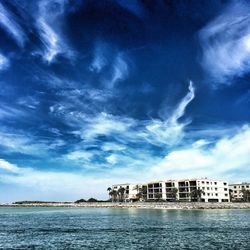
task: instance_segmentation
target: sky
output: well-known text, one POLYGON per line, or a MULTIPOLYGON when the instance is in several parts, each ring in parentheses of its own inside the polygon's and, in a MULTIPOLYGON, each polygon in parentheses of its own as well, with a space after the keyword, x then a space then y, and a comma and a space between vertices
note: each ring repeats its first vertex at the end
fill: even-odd
POLYGON ((203 1, 161 0, 157 1, 135 0, 92 1, 88 0, 42 0, 38 1, 20 0, 0 0, 0 203, 21 200, 38 200, 73 201, 77 199, 94 197, 100 199, 107 199, 107 187, 119 183, 133 183, 160 180, 203 177, 238 182, 249 181, 250 164, 250 1, 207 0, 203 1))

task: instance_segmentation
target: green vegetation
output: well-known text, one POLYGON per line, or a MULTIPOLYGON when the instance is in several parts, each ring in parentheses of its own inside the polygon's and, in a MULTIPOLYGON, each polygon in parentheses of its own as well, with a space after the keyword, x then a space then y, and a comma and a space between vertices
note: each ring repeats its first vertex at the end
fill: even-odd
POLYGON ((243 188, 241 191, 241 192, 243 195, 243 201, 246 202, 250 202, 250 190, 247 190, 243 188))
POLYGON ((175 201, 177 200, 177 196, 178 190, 177 188, 172 188, 170 194, 170 196, 174 202, 175 201))
POLYGON ((196 201, 201 202, 201 198, 202 194, 206 194, 205 193, 202 189, 195 189, 190 192, 191 201, 196 201))
POLYGON ((74 202, 77 203, 82 203, 87 201, 84 199, 80 199, 74 202))

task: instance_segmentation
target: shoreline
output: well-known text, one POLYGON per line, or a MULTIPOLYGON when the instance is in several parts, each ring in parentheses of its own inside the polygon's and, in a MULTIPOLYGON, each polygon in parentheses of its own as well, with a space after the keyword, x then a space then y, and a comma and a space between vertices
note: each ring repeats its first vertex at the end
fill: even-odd
POLYGON ((124 203, 100 202, 90 202, 78 203, 60 202, 56 203, 52 202, 46 202, 42 203, 34 203, 12 204, 5 203, 0 205, 0 207, 52 207, 57 208, 55 207, 74 208, 126 208, 149 209, 159 209, 174 210, 172 209, 179 210, 194 210, 201 209, 199 210, 208 209, 250 209, 250 203, 210 203, 188 202, 149 202, 151 203, 146 202, 124 203))

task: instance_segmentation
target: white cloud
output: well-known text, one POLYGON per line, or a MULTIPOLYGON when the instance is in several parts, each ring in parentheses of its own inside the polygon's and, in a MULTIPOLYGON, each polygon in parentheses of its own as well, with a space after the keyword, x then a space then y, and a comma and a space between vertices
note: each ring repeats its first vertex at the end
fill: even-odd
POLYGON ((121 151, 126 149, 126 146, 116 143, 112 142, 106 142, 108 143, 104 143, 102 146, 102 150, 105 151, 121 151))
POLYGON ((181 101, 170 117, 164 121, 158 120, 153 120, 148 122, 146 126, 146 130, 145 130, 140 134, 143 136, 151 143, 156 145, 160 143, 171 145, 177 144, 180 139, 182 138, 183 134, 183 129, 186 124, 184 123, 179 123, 178 120, 180 118, 185 114, 185 110, 188 104, 193 100, 195 96, 194 89, 192 81, 190 81, 189 87, 189 91, 186 95, 181 101))
POLYGON ((90 66, 90 71, 94 71, 95 72, 100 73, 102 69, 106 66, 108 62, 107 57, 107 49, 108 51, 107 45, 103 42, 98 41, 96 44, 94 51, 94 55, 93 60, 90 66))
POLYGON ((133 120, 128 118, 113 116, 109 114, 103 112, 98 115, 94 117, 90 117, 86 119, 89 124, 84 128, 82 135, 82 139, 83 138, 90 140, 100 135, 107 135, 119 133, 125 133, 133 124, 133 120))
POLYGON ((37 52, 42 55, 43 59, 49 64, 53 62, 59 54, 63 55, 69 59, 73 59, 74 55, 73 51, 69 49, 64 39, 61 31, 61 26, 57 24, 62 22, 62 18, 64 15, 66 1, 59 0, 57 1, 54 0, 50 1, 40 1, 38 7, 39 11, 39 15, 40 16, 36 17, 37 21, 37 27, 39 31, 41 40, 43 44, 44 48, 44 52, 37 52))
POLYGON ((249 171, 250 161, 250 130, 249 126, 243 126, 243 128, 231 137, 225 137, 220 139, 213 145, 207 146, 206 140, 196 142, 187 148, 172 151, 158 164, 152 168, 152 174, 159 176, 165 176, 165 178, 174 178, 195 177, 205 177, 203 176, 218 178, 226 178, 235 180, 240 177, 244 179, 248 178, 249 174, 245 176, 244 172, 249 171))
POLYGON ((189 86, 189 91, 186 95, 181 101, 178 105, 178 106, 174 112, 171 118, 169 119, 171 124, 176 124, 179 118, 180 118, 185 114, 185 110, 188 105, 195 97, 195 89, 194 89, 192 81, 190 81, 189 86))
MULTIPOLYGON (((169 146, 177 144, 182 138, 184 133, 183 132, 184 127, 189 123, 187 122, 179 122, 178 120, 185 115, 185 110, 188 105, 193 99, 195 97, 193 84, 190 82, 188 92, 178 104, 172 115, 165 120, 154 119, 152 120, 138 120, 130 117, 118 116, 113 115, 103 112, 92 115, 78 111, 71 111, 76 104, 77 97, 74 97, 71 102, 65 102, 61 105, 60 103, 50 107, 51 114, 58 116, 62 116, 66 123, 76 129, 73 133, 81 138, 86 142, 94 141, 99 136, 115 137, 118 143, 125 144, 132 142, 135 143, 144 143, 145 141, 150 144, 157 145, 165 145, 169 146)), ((81 102, 77 105, 81 106, 81 102)))
POLYGON ((137 0, 131 1, 117 0, 118 4, 125 9, 126 9, 130 12, 137 16, 138 17, 142 18, 144 17, 146 13, 144 8, 142 4, 137 0))
POLYGON ((91 152, 80 150, 76 150, 71 152, 66 155, 66 158, 73 161, 87 161, 91 160, 91 159, 93 155, 91 152))
POLYGON ((53 30, 43 19, 39 19, 38 22, 38 26, 40 31, 40 35, 42 39, 43 44, 45 48, 45 52, 43 56, 45 60, 49 63, 51 63, 60 51, 59 39, 57 35, 53 30))
POLYGON ((8 58, 1 54, 0 55, 0 71, 3 70, 7 69, 9 66, 10 65, 9 60, 8 58))
POLYGON ((117 155, 113 154, 110 155, 106 157, 107 162, 113 165, 114 165, 118 162, 117 155))
POLYGON ((55 149, 61 146, 65 145, 64 141, 58 139, 51 141, 45 140, 41 140, 40 138, 39 142, 36 137, 34 137, 31 135, 26 135, 9 133, 5 131, 0 131, 0 145, 3 149, 4 150, 8 152, 15 152, 24 154, 28 155, 41 156, 49 155, 51 153, 50 149, 55 149))
MULTIPOLYGON (((13 187, 18 188, 19 192, 14 194, 13 196, 8 193, 4 200, 8 201, 33 199, 36 200, 53 200, 57 201, 64 200, 71 200, 73 201, 80 198, 84 198, 86 199, 92 197, 107 199, 108 197, 106 190, 108 186, 110 186, 117 181, 116 177, 112 177, 112 173, 91 175, 82 172, 74 173, 59 171, 42 171, 31 168, 17 166, 5 160, 0 159, 0 169, 3 168, 5 172, 1 173, 0 178, 0 182, 13 187)), ((125 175, 121 172, 119 179, 120 181, 125 182, 125 175)))
POLYGON ((113 71, 111 80, 107 83, 107 85, 109 88, 113 88, 116 84, 118 82, 125 79, 128 75, 129 71, 128 65, 125 59, 123 54, 119 53, 116 57, 113 63, 113 71))
POLYGON ((26 114, 25 111, 16 108, 6 104, 6 105, 1 103, 0 112, 0 120, 3 119, 8 118, 6 117, 11 118, 23 118, 27 116, 27 112, 26 114))
POLYGON ((19 46, 23 47, 24 44, 26 39, 27 39, 25 34, 22 28, 17 22, 15 16, 9 11, 0 3, 0 24, 10 35, 16 42, 19 46))
POLYGON ((250 4, 246 2, 233 2, 221 15, 211 22, 204 28, 200 31, 200 36, 203 49, 203 57, 202 64, 205 70, 208 71, 217 82, 229 84, 234 77, 241 76, 249 72, 250 68, 250 4))
POLYGON ((0 169, 6 170, 14 173, 18 173, 19 171, 19 167, 18 167, 14 164, 12 164, 7 161, 3 159, 0 159, 0 169))

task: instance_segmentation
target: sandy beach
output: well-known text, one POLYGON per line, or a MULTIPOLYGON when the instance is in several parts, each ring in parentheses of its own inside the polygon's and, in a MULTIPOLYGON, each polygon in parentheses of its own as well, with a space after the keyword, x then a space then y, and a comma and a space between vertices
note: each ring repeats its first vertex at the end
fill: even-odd
POLYGON ((100 202, 87 202, 81 203, 59 202, 53 202, 35 203, 29 202, 31 203, 16 204, 10 203, 12 204, 5 203, 0 204, 0 206, 21 207, 25 206, 28 207, 67 207, 71 208, 75 207, 75 208, 79 207, 84 208, 129 208, 152 209, 250 209, 250 203, 210 203, 188 202, 146 202, 124 203, 100 202))

